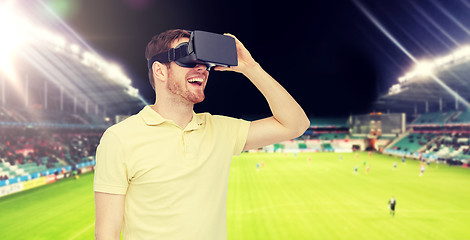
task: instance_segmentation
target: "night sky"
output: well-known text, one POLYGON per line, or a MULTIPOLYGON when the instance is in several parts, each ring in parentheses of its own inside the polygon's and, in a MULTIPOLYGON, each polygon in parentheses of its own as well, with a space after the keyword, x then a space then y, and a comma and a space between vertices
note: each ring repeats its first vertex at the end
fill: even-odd
MULTIPOLYGON (((152 36, 168 29, 179 28, 191 30, 202 30, 219 33, 231 33, 238 37, 264 69, 287 89, 301 105, 309 116, 344 116, 372 112, 372 103, 412 67, 413 61, 384 34, 364 13, 364 9, 372 16, 415 58, 420 59, 441 56, 469 42, 470 38, 470 3, 464 0, 446 1, 431 0, 421 1, 354 1, 344 0, 322 1, 246 1, 136 0, 77 0, 67 6, 59 6, 58 1, 46 1, 91 47, 103 56, 121 64, 133 81, 134 85, 149 103, 154 103, 154 93, 148 82, 146 62, 144 52, 146 45, 152 36)), ((269 115, 270 111, 264 98, 244 76, 236 73, 211 71, 206 91, 206 101, 195 106, 195 111, 240 117, 269 115)))

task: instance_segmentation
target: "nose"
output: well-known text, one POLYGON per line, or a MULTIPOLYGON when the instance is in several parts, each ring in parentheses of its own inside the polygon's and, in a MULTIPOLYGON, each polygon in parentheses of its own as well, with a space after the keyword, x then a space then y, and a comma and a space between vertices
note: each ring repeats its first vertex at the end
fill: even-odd
POLYGON ((207 65, 202 64, 198 64, 193 68, 197 70, 196 71, 200 72, 207 71, 205 70, 209 71, 209 67, 205 66, 207 65))

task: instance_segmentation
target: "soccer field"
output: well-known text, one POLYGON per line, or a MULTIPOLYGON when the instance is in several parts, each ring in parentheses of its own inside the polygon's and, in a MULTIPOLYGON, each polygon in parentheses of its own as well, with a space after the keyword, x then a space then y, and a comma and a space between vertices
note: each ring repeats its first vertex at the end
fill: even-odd
MULTIPOLYGON (((233 159, 231 167, 227 208, 228 224, 228 240, 248 239, 295 239, 470 239, 468 228, 470 221, 470 193, 469 189, 470 177, 470 169, 432 164, 427 167, 423 176, 419 176, 419 162, 407 159, 404 164, 397 158, 375 154, 370 159, 367 153, 360 153, 357 159, 353 153, 318 153, 280 154, 257 153, 242 155, 233 159), (397 208, 395 217, 390 216, 387 202, 393 195, 397 201, 397 208), (358 173, 354 174, 354 166, 358 166, 358 173), (370 172, 366 173, 365 167, 370 165, 370 172), (393 169, 393 162, 397 162, 397 168, 393 169)), ((93 239, 94 223, 94 209, 92 185, 93 175, 88 173, 77 180, 69 179, 11 196, 0 198, 0 209, 2 220, 0 227, 0 239, 93 239)))

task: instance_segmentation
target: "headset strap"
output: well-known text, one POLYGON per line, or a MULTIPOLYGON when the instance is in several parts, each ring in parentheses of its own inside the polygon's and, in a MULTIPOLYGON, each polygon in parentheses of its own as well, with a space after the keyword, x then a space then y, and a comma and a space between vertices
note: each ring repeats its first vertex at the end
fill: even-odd
POLYGON ((155 55, 148 60, 148 68, 151 69, 154 62, 157 61, 161 63, 168 63, 180 58, 188 55, 188 44, 184 44, 176 48, 172 48, 165 52, 160 53, 156 55, 155 55))

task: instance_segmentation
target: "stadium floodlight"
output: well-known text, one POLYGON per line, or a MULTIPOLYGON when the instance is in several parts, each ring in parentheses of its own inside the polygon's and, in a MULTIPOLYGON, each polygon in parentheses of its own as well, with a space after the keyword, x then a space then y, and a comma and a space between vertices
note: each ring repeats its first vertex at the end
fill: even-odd
POLYGON ((128 88, 127 90, 127 94, 129 94, 131 96, 138 97, 139 93, 138 89, 132 88, 128 88))
POLYGON ((454 61, 454 57, 451 53, 451 55, 449 55, 442 57, 436 58, 433 62, 433 64, 437 67, 441 67, 448 64, 452 63, 454 61))
POLYGON ((412 71, 407 73, 406 74, 398 79, 399 83, 402 83, 410 79, 411 79, 416 76, 416 71, 412 71))
POLYGON ((76 55, 79 55, 81 50, 80 51, 80 46, 79 46, 76 44, 71 44, 70 47, 70 49, 72 52, 73 53, 76 55))
POLYGON ((430 62, 426 61, 422 61, 417 63, 414 71, 416 76, 431 76, 434 70, 434 64, 430 62))
POLYGON ((34 66, 35 70, 43 74, 48 80, 64 87, 67 94, 86 95, 81 89, 87 89, 88 81, 80 81, 83 72, 94 70, 103 77, 128 89, 124 92, 133 97, 138 97, 144 104, 149 105, 138 93, 138 89, 131 87, 132 82, 130 78, 126 76, 121 67, 105 59, 97 53, 89 46, 69 27, 58 18, 40 1, 30 1, 0 0, 0 73, 6 75, 8 80, 12 82, 19 95, 24 88, 16 70, 23 67, 22 65, 14 66, 14 62, 25 61, 34 66), (38 4, 45 8, 50 15, 43 21, 43 12, 37 12, 42 8, 38 4), (84 70, 74 67, 74 61, 79 62, 86 66, 84 70), (54 21, 51 29, 49 25, 51 15, 54 21), (58 27, 57 22, 63 24, 58 27))
MULTIPOLYGON (((442 87, 457 100, 463 103, 464 107, 470 108, 470 103, 468 102, 456 92, 448 86, 440 79, 434 75, 434 72, 438 70, 442 65, 435 65, 436 61, 427 62, 425 61, 421 62, 416 59, 394 36, 378 21, 361 2, 357 0, 353 0, 354 3, 371 22, 386 36, 405 54, 416 64, 414 71, 408 73, 398 79, 400 84, 413 78, 417 76, 425 76, 429 77, 442 87)), ((457 60, 456 57, 460 57, 466 60, 470 58, 470 48, 465 47, 452 54, 454 63, 457 60)), ((441 60, 446 63, 452 62, 447 59, 441 60)), ((447 35, 442 29, 441 31, 447 36, 447 35)), ((449 37, 454 42, 453 38, 449 37)), ((396 90, 392 90, 393 93, 396 90)), ((435 26, 438 24, 434 24, 435 26)), ((441 29, 440 27, 437 28, 441 29)))
POLYGON ((470 46, 464 46, 466 47, 462 47, 454 51, 452 55, 454 56, 454 60, 466 59, 466 58, 470 57, 470 46))
POLYGON ((11 61, 12 55, 19 45, 25 42, 26 36, 27 35, 23 34, 28 27, 28 25, 18 13, 14 10, 13 1, 7 1, 0 5, 0 31, 1 35, 0 42, 0 70, 4 71, 7 75, 11 75, 13 72, 13 67, 11 61))
POLYGON ((435 62, 423 61, 416 63, 414 70, 407 73, 403 76, 398 78, 399 83, 402 83, 411 79, 415 77, 421 76, 422 77, 431 76, 434 72, 436 66, 435 62))
POLYGON ((450 54, 442 57, 439 57, 431 61, 425 61, 417 62, 414 70, 405 74, 404 76, 398 78, 399 83, 409 80, 417 76, 429 76, 438 70, 447 65, 460 63, 464 61, 468 61, 470 58, 470 46, 464 46, 458 49, 457 49, 450 54))
POLYGON ((401 91, 401 85, 399 84, 395 84, 389 89, 389 93, 390 95, 400 93, 401 91))

